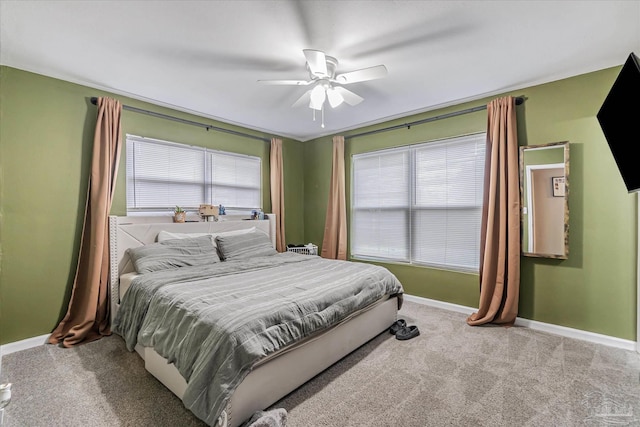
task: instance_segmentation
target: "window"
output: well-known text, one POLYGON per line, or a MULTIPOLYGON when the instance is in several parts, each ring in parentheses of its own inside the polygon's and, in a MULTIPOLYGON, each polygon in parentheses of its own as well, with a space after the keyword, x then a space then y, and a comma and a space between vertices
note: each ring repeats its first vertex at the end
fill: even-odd
POLYGON ((246 210, 259 209, 261 205, 261 159, 257 157, 224 152, 130 135, 127 135, 127 212, 147 212, 172 210, 176 205, 193 209, 204 203, 224 206, 229 209, 246 210))
POLYGON ((477 271, 479 267, 479 248, 482 207, 485 148, 485 133, 373 152, 352 156, 352 199, 351 254, 355 258, 405 262, 463 271, 477 271))

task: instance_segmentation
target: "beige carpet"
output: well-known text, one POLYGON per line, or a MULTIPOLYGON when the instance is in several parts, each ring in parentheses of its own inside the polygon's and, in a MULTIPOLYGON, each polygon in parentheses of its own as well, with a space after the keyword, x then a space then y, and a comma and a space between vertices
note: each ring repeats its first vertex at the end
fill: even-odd
MULTIPOLYGON (((287 427, 403 426, 573 426, 640 425, 640 354, 517 327, 468 327, 464 315, 407 302, 398 316, 419 327, 422 335, 409 341, 399 341, 387 333, 382 334, 273 406, 288 410, 287 427)), ((119 337, 114 336, 68 350, 48 345, 3 356, 0 382, 13 382, 13 400, 6 410, 4 427, 73 426, 199 426, 204 425, 182 406, 181 402, 145 371, 141 359, 134 353, 128 353, 119 337)))

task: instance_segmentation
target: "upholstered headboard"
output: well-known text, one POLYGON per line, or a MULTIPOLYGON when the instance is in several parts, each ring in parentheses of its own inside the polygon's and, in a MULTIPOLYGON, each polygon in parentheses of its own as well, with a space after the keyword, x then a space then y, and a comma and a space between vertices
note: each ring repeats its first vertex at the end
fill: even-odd
POLYGON ((265 214, 265 220, 247 220, 245 216, 228 215, 224 218, 220 217, 217 222, 196 222, 176 223, 172 222, 172 217, 154 216, 109 216, 109 225, 110 269, 110 285, 111 319, 112 323, 120 303, 119 290, 119 279, 121 275, 134 270, 126 251, 130 248, 156 242, 157 236, 160 231, 167 231, 177 233, 217 233, 235 230, 247 229, 253 227, 269 235, 273 246, 275 247, 276 234, 275 229, 275 214, 265 214))

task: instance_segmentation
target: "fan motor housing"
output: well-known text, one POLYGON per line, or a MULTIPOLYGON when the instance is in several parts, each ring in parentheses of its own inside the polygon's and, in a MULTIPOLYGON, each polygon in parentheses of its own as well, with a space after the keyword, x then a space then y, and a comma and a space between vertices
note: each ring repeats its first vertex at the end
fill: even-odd
POLYGON ((335 73, 338 65, 338 60, 334 57, 329 56, 325 56, 327 72, 327 76, 325 76, 314 74, 311 71, 308 63, 306 63, 306 67, 309 73, 311 80, 316 80, 320 79, 325 78, 333 79, 335 77, 335 73))

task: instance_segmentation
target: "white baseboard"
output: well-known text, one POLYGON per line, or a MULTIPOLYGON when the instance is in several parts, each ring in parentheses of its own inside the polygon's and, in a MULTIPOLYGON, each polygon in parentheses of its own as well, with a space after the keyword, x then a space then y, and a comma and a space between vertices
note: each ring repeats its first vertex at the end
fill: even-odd
POLYGON ((15 342, 10 343, 0 346, 0 356, 27 349, 39 346, 48 343, 49 334, 39 336, 30 338, 15 342))
POLYGON ((426 298, 407 294, 405 293, 403 296, 404 300, 420 304, 443 309, 469 315, 478 310, 474 308, 456 304, 426 298))
MULTIPOLYGON (((595 333, 537 321, 518 317, 515 322, 515 325, 524 327, 565 337, 577 339, 631 351, 636 351, 636 342, 615 337, 595 333)), ((477 311, 476 308, 469 307, 426 298, 405 294, 404 299, 411 302, 461 313, 469 315, 477 311)))

